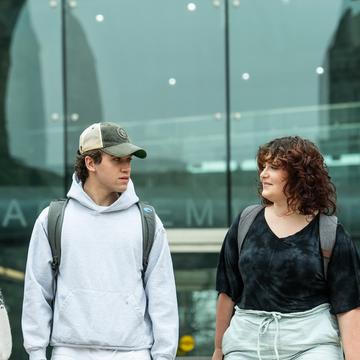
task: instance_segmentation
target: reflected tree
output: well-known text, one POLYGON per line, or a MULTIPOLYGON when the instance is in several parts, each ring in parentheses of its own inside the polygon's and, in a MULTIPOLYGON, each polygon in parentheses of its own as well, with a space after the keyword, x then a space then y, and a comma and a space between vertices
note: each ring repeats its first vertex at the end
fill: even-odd
POLYGON ((13 32, 18 19, 18 17, 24 4, 25 0, 2 0, 0 3, 0 77, 0 163, 8 164, 11 159, 9 151, 6 122, 5 105, 6 93, 9 70, 11 64, 10 57, 10 50, 13 32))

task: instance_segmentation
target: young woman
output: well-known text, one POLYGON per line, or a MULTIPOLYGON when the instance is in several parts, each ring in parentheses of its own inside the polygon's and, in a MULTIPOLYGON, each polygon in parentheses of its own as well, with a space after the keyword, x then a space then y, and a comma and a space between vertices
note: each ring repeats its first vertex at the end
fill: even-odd
POLYGON ((237 239, 239 215, 230 228, 225 238, 219 258, 216 287, 219 294, 217 308, 214 360, 271 360, 336 360, 345 358, 349 360, 359 359, 360 349, 360 261, 354 244, 342 225, 337 223, 336 240, 325 277, 319 238, 319 214, 332 215, 336 210, 336 193, 319 150, 311 141, 297 137, 284 137, 272 141, 260 147, 257 154, 259 174, 259 190, 264 207, 255 218, 245 238, 239 255, 237 239))

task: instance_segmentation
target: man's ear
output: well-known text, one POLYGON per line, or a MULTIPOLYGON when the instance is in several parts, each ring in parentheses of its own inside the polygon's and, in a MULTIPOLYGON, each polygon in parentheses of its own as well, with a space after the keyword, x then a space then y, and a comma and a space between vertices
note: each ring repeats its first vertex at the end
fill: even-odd
POLYGON ((85 156, 84 160, 86 168, 87 168, 89 172, 94 172, 95 170, 95 163, 92 157, 88 156, 85 156))

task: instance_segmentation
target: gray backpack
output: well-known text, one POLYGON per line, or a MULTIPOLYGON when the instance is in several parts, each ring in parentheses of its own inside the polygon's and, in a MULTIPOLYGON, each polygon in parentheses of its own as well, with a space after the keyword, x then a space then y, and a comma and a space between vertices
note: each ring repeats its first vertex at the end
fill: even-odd
MULTIPOLYGON (((61 257, 61 232, 65 209, 69 199, 59 199, 51 202, 49 206, 48 219, 48 238, 53 258, 52 265, 52 269, 54 272, 55 280, 59 272, 59 269, 61 257)), ((149 257, 154 240, 155 230, 155 211, 153 207, 142 202, 138 202, 137 205, 141 214, 143 241, 143 267, 142 274, 143 280, 147 268, 149 257)))
MULTIPOLYGON (((327 279, 327 272, 328 266, 333 249, 335 244, 336 236, 337 223, 338 221, 336 216, 329 216, 324 214, 320 214, 319 225, 319 232, 320 242, 322 253, 323 262, 325 279, 327 279)), ((264 207, 263 205, 252 205, 247 207, 242 211, 239 222, 238 231, 238 240, 239 256, 245 238, 250 227, 254 220, 257 215, 264 207)))

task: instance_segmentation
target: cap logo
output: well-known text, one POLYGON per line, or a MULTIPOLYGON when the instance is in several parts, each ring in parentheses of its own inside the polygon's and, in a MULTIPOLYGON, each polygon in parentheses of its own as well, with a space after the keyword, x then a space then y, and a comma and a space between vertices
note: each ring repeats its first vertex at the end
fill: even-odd
POLYGON ((121 139, 126 140, 127 140, 128 137, 127 134, 124 129, 121 128, 117 128, 117 133, 121 139))

